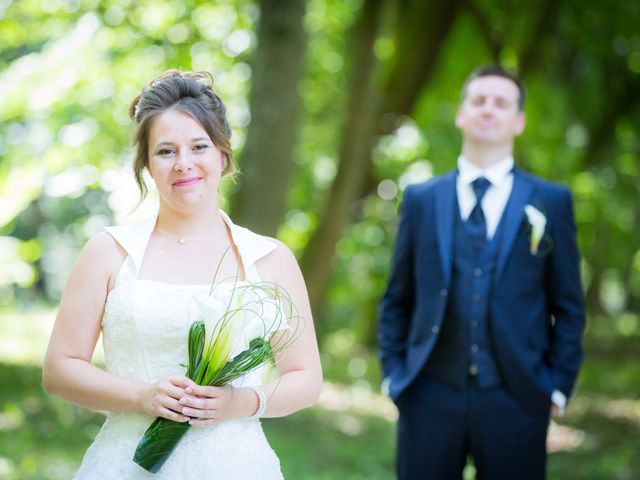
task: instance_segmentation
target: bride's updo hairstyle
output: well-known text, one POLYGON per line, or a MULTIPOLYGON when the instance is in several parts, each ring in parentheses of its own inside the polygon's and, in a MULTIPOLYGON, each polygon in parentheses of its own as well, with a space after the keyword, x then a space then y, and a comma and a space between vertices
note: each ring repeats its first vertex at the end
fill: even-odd
POLYGON ((214 144, 224 156, 226 160, 222 175, 234 173, 237 169, 234 162, 230 143, 231 131, 226 116, 226 109, 222 101, 213 89, 213 78, 206 72, 185 72, 177 70, 168 70, 149 82, 131 104, 129 110, 130 117, 138 126, 133 140, 136 151, 133 167, 135 179, 143 198, 146 196, 148 189, 143 178, 144 169, 149 167, 149 137, 151 128, 156 117, 166 111, 172 109, 188 114, 202 126, 214 144))

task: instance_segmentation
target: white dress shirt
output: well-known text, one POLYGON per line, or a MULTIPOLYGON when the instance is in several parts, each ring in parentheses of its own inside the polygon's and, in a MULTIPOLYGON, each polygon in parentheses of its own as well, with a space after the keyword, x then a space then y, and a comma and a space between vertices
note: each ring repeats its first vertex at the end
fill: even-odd
POLYGON ((484 177, 492 183, 482 200, 481 205, 486 221, 488 239, 492 238, 496 231, 513 186, 513 173, 514 161, 512 155, 484 169, 473 164, 461 155, 458 160, 457 193, 460 214, 463 221, 467 220, 476 203, 476 197, 471 183, 479 177, 484 177))

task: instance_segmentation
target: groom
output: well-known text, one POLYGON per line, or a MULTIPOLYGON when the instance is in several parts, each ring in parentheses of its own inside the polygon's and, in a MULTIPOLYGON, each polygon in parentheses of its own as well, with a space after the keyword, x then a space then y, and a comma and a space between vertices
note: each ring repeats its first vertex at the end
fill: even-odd
POLYGON ((399 411, 397 457, 397 471, 399 479, 460 480, 468 456, 472 457, 479 480, 545 479, 546 437, 550 414, 562 411, 573 389, 582 357, 581 340, 585 319, 571 197, 568 189, 533 176, 513 166, 513 140, 524 131, 524 87, 513 74, 499 67, 485 67, 473 73, 464 85, 455 123, 464 138, 456 171, 405 190, 389 284, 380 306, 379 344, 385 384, 399 411))

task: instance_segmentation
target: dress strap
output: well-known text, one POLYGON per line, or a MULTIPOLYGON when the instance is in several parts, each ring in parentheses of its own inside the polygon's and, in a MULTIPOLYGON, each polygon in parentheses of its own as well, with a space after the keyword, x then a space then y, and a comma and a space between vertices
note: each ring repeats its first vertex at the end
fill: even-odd
POLYGON ((245 269, 245 277, 247 281, 252 282, 260 282, 261 280, 256 267, 253 263, 249 268, 245 269))
POLYGON ((260 282, 261 280, 255 264, 260 259, 267 255, 277 248, 277 244, 273 241, 246 228, 234 224, 226 213, 221 210, 220 212, 224 221, 225 221, 230 229, 233 242, 240 257, 245 279, 251 282, 260 282))
POLYGON ((114 238, 128 254, 117 276, 114 287, 127 282, 135 280, 138 276, 149 239, 156 222, 155 216, 140 224, 119 226, 105 227, 105 231, 114 238))

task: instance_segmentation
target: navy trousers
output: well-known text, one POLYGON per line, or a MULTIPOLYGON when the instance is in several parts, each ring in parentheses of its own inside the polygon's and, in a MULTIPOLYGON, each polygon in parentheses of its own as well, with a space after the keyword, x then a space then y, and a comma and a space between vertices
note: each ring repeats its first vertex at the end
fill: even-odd
POLYGON ((524 409, 503 385, 481 391, 471 377, 466 389, 459 389, 435 379, 419 376, 397 400, 399 411, 397 453, 397 472, 399 480, 460 480, 469 455, 473 458, 477 480, 541 480, 545 478, 546 462, 546 437, 550 415, 537 417, 524 409))

